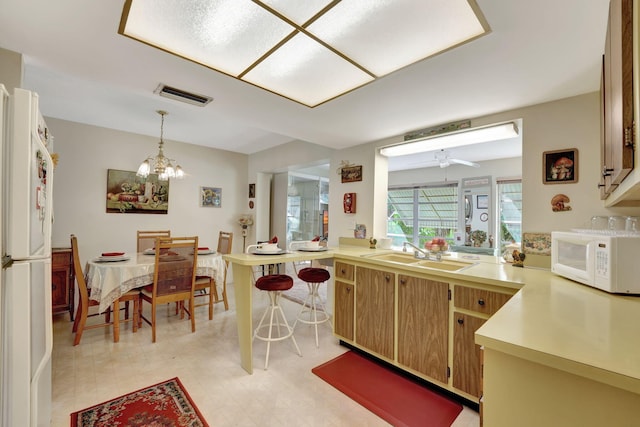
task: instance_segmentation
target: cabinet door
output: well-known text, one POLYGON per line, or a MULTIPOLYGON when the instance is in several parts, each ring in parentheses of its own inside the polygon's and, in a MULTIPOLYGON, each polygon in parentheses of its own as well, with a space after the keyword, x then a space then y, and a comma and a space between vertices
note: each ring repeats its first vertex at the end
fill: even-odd
POLYGON ((59 268, 53 269, 52 267, 52 275, 51 279, 52 283, 52 304, 53 312, 55 313, 68 310, 69 300, 67 289, 68 289, 68 269, 64 268, 59 268))
POLYGON ((480 397, 481 374, 481 354, 480 346, 475 344, 474 337, 475 331, 480 328, 485 321, 485 319, 456 312, 454 312, 454 335, 453 339, 454 343, 453 354, 453 386, 456 388, 476 397, 480 397))
POLYGON ((356 272, 356 332, 355 339, 357 343, 372 351, 390 359, 394 358, 394 299, 395 273, 357 267, 356 272))
POLYGON ((335 302, 334 325, 334 330, 335 334, 348 340, 353 341, 354 327, 354 285, 345 283, 340 281, 335 281, 335 302))
POLYGON ((604 88, 603 108, 604 112, 604 149, 602 150, 604 157, 603 175, 605 187, 604 191, 607 195, 614 187, 621 183, 634 167, 633 94, 633 43, 632 0, 611 0, 610 5, 608 26, 605 43, 605 50, 603 78, 604 88))
POLYGON ((58 314, 69 311, 71 320, 73 320, 73 275, 71 265, 71 252, 66 248, 61 250, 54 250, 52 253, 51 278, 52 294, 52 308, 53 314, 58 314))
POLYGON ((408 367, 444 383, 447 383, 448 347, 448 294, 449 284, 442 282, 402 275, 398 276, 398 362, 408 367))

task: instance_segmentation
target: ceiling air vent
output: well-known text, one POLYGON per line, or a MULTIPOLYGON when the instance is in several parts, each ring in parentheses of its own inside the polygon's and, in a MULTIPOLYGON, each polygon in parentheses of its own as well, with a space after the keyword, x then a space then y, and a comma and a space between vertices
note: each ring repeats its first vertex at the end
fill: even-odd
POLYGON ((214 98, 206 96, 192 93, 163 84, 160 84, 153 93, 155 93, 161 96, 183 102, 198 106, 204 106, 211 102, 214 98))

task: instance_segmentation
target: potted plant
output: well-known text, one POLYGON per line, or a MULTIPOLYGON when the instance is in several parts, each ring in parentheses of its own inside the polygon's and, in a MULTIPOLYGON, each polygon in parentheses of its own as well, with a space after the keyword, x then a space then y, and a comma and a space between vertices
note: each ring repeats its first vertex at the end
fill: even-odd
POLYGON ((473 246, 476 247, 481 247, 482 244, 486 241, 487 235, 485 231, 479 230, 475 230, 470 233, 470 238, 473 242, 473 246))

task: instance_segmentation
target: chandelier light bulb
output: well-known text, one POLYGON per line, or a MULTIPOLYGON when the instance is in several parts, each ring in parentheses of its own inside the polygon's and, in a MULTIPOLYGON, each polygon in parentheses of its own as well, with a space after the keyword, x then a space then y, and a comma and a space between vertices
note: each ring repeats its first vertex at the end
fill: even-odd
POLYGON ((152 169, 155 174, 158 174, 158 179, 161 181, 166 181, 171 178, 183 179, 185 173, 179 165, 175 170, 172 164, 172 159, 165 157, 163 150, 164 142, 163 138, 164 116, 168 114, 166 111, 158 110, 157 113, 161 115, 161 129, 158 154, 154 157, 150 157, 143 161, 139 167, 136 175, 145 178, 149 175, 152 169))

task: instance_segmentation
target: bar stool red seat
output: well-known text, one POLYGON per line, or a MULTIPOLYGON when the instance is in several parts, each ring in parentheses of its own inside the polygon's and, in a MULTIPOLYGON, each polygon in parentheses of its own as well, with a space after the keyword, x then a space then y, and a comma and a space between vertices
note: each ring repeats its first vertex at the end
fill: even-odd
POLYGON ((315 333, 316 347, 319 348, 318 335, 318 325, 325 322, 329 321, 330 319, 323 302, 318 292, 320 285, 330 279, 330 272, 324 268, 308 267, 301 269, 298 273, 298 278, 307 283, 308 289, 308 295, 299 312, 293 326, 294 330, 298 322, 314 325, 315 329, 315 333))
POLYGON ((283 311, 279 304, 280 297, 283 291, 290 289, 293 285, 293 278, 284 274, 273 274, 260 277, 256 280, 255 286, 259 289, 268 293, 270 300, 270 304, 265 311, 257 327, 254 331, 253 337, 267 342, 267 347, 265 361, 265 371, 268 365, 271 342, 284 340, 290 338, 293 342, 299 356, 302 356, 301 352, 293 335, 294 329, 288 324, 283 311), (261 330, 269 328, 267 335, 261 335, 261 330), (268 324, 264 322, 268 313, 270 315, 268 324), (274 325, 276 330, 274 336, 274 325))

